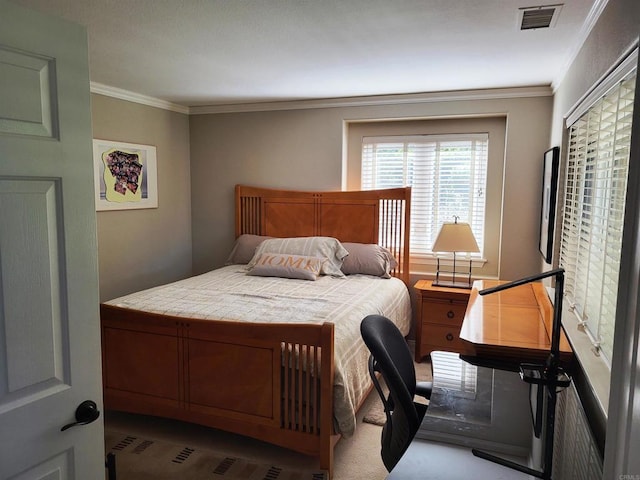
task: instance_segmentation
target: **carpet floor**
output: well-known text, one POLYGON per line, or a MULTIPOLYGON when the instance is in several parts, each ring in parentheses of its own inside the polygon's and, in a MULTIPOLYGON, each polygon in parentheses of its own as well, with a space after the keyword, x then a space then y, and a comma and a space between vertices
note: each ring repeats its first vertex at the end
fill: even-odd
MULTIPOLYGON (((111 411, 105 411, 105 432, 117 432, 143 439, 148 439, 215 452, 226 457, 239 458, 257 465, 273 465, 286 468, 293 472, 315 472, 320 470, 318 459, 250 438, 198 425, 162 418, 111 411)), ((380 454, 380 442, 381 430, 379 426, 362 422, 362 418, 377 398, 377 393, 372 391, 358 414, 356 432, 352 437, 340 439, 334 450, 334 480, 385 480, 388 474, 382 462, 380 454)), ((118 472, 118 480, 157 480, 143 471, 122 478, 118 472)), ((174 476, 174 480, 208 480, 217 476, 174 476)))
MULTIPOLYGON (((386 421, 386 417, 382 402, 376 392, 375 389, 370 396, 376 397, 372 400, 368 409, 364 414, 363 418, 363 422, 379 426, 383 426, 386 421)), ((414 363, 417 381, 432 381, 431 363, 414 363)), ((382 379, 380 381, 384 393, 388 395, 388 390, 382 379)), ((415 402, 428 403, 428 400, 423 399, 420 397, 416 397, 415 402)))
POLYGON ((107 431, 105 439, 107 453, 115 454, 117 478, 121 480, 140 480, 209 479, 232 480, 240 479, 253 480, 326 480, 326 473, 318 470, 297 470, 289 466, 269 463, 260 463, 235 456, 231 456, 188 444, 179 444, 113 431, 107 431))

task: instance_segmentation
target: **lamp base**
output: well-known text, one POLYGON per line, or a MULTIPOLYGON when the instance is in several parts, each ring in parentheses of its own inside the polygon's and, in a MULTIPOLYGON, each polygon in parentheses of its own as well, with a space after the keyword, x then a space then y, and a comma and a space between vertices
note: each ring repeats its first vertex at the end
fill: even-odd
POLYGON ((453 262, 453 271, 448 271, 440 268, 440 258, 437 258, 437 264, 436 277, 432 284, 434 286, 454 288, 471 289, 472 285, 471 272, 472 274, 472 262, 470 258, 467 272, 461 272, 456 270, 456 259, 454 251, 453 262), (442 274, 451 280, 444 280, 440 278, 442 274), (462 278, 462 280, 458 279, 462 278))
POLYGON ((444 280, 433 280, 432 285, 435 286, 451 288, 472 289, 472 283, 460 281, 442 281, 444 280))

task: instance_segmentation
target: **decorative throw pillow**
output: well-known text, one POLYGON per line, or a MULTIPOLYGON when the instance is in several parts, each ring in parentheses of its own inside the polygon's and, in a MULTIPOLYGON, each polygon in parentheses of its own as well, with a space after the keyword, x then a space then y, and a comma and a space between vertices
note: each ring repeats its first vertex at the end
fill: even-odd
POLYGON ((349 253, 344 259, 341 269, 346 275, 355 274, 361 274, 372 275, 390 279, 390 271, 398 265, 397 261, 389 251, 385 248, 375 244, 349 243, 345 242, 343 245, 349 253))
POLYGON ((297 237, 293 238, 273 238, 265 240, 259 245, 254 256, 248 265, 249 270, 253 267, 261 253, 278 253, 318 257, 328 260, 322 264, 320 273, 323 275, 329 275, 339 277, 344 277, 341 267, 344 257, 349 253, 336 238, 329 237, 297 237))
POLYGON ((265 276, 297 279, 316 280, 326 259, 318 257, 275 253, 261 253, 252 267, 248 271, 248 275, 265 276))
POLYGON ((257 248, 263 241, 273 237, 248 234, 241 234, 236 240, 233 248, 226 262, 226 265, 237 264, 248 264, 253 257, 257 248))

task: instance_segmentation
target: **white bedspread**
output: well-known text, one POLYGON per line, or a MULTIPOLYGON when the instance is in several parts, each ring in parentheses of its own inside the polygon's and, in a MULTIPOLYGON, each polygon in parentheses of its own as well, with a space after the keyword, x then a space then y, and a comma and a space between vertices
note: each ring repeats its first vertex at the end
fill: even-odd
POLYGON ((342 278, 323 276, 314 281, 248 276, 242 265, 231 265, 188 279, 138 292, 106 302, 110 305, 149 312, 192 318, 268 323, 315 323, 332 322, 335 326, 335 366, 334 411, 336 427, 344 436, 350 436, 355 431, 355 410, 371 383, 367 369, 368 351, 361 338, 359 327, 362 319, 368 314, 382 314, 394 321, 405 336, 409 333, 411 322, 411 307, 408 290, 403 282, 397 278, 385 279, 362 275, 352 275, 342 278))

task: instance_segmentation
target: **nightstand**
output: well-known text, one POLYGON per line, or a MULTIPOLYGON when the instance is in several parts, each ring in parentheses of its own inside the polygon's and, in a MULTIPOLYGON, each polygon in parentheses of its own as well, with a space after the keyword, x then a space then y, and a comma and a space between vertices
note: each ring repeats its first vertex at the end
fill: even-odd
POLYGON ((433 286, 431 280, 419 280, 414 287, 418 293, 417 303, 415 360, 419 362, 432 351, 437 350, 449 351, 459 353, 467 353, 467 348, 459 337, 460 330, 464 317, 471 290, 456 288, 433 286))

